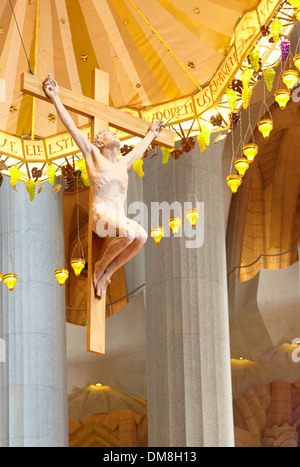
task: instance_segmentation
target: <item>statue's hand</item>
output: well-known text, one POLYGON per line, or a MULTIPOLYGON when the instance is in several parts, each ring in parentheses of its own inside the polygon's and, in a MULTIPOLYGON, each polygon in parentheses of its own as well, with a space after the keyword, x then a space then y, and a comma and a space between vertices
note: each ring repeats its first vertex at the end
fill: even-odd
POLYGON ((155 139, 158 136, 164 125, 163 121, 161 119, 153 122, 152 126, 150 128, 149 132, 153 133, 155 139))
POLYGON ((49 74, 49 75, 43 83, 43 87, 44 91, 47 96, 48 97, 52 99, 54 97, 58 95, 58 91, 59 91, 58 85, 56 81, 52 79, 51 74, 49 74))

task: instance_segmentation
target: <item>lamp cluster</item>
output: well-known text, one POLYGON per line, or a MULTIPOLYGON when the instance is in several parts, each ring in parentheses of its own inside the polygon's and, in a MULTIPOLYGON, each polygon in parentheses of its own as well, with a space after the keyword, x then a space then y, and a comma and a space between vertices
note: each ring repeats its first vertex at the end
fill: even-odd
MULTIPOLYGON (((197 208, 193 208, 186 210, 185 215, 187 219, 190 223, 192 227, 194 227, 200 215, 200 210, 197 208)), ((181 217, 177 216, 175 217, 171 217, 169 220, 169 225, 174 235, 178 234, 179 230, 181 227, 183 223, 183 219, 181 217)), ((154 240, 157 245, 159 245, 164 235, 165 231, 163 227, 161 226, 157 226, 159 227, 153 227, 151 230, 151 236, 154 240)))
MULTIPOLYGON (((292 92, 298 82, 300 67, 300 54, 296 54, 293 58, 288 60, 291 45, 285 36, 280 44, 281 54, 281 62, 287 61, 286 69, 282 73, 282 80, 286 88, 279 89, 274 93, 274 97, 281 110, 284 110, 291 98, 292 92), (291 66, 293 62, 296 69, 291 66)), ((243 145, 243 156, 238 158, 234 162, 234 166, 238 174, 230 174, 227 178, 227 183, 233 194, 237 193, 238 189, 241 185, 246 172, 258 153, 258 145, 254 143, 243 145)), ((242 73, 243 90, 242 97, 244 104, 244 110, 249 104, 249 102, 244 102, 247 89, 254 72, 258 72, 258 58, 259 54, 256 48, 248 56, 250 67, 245 69, 242 73)), ((271 114, 269 118, 264 118, 258 121, 257 127, 265 140, 269 138, 274 126, 271 114)), ((268 68, 264 73, 264 80, 268 91, 272 91, 276 73, 273 68, 268 68)), ((280 30, 283 24, 278 20, 274 20, 270 28, 270 32, 276 42, 280 40, 280 30)), ((294 9, 296 17, 300 21, 300 0, 289 0, 289 2, 294 9)), ((229 105, 232 106, 233 100, 232 92, 229 92, 230 98, 229 105)))
MULTIPOLYGON (((71 266, 74 271, 76 277, 80 276, 81 272, 84 268, 86 263, 85 259, 79 258, 73 258, 71 261, 71 266)), ((60 286, 64 285, 69 276, 69 270, 67 269, 61 268, 63 269, 57 269, 54 274, 60 286)))

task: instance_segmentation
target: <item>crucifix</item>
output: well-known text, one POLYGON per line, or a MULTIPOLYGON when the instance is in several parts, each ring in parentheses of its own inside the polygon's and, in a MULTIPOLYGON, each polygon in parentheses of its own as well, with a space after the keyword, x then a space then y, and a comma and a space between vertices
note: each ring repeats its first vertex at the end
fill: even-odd
MULTIPOLYGON (((105 327, 106 307, 105 292, 107 284, 110 280, 110 275, 124 259, 124 253, 128 252, 128 261, 135 253, 135 244, 143 242, 143 231, 135 225, 120 221, 115 227, 116 235, 113 240, 107 233, 107 220, 111 213, 110 209, 105 210, 105 194, 102 199, 98 192, 99 202, 95 207, 95 196, 97 185, 97 177, 90 177, 93 169, 97 164, 97 158, 102 157, 97 151, 81 139, 80 132, 75 126, 68 115, 62 109, 64 123, 74 131, 83 153, 91 154, 91 158, 85 157, 90 178, 96 181, 91 184, 89 199, 89 212, 88 273, 87 322, 87 352, 103 355, 105 351, 105 327), (104 269, 103 263, 105 257, 109 257, 113 254, 114 260, 104 269), (95 281, 97 270, 101 270, 99 280, 95 281), (102 216, 106 223, 101 222, 102 216), (125 234, 124 223, 127 228, 125 234), (97 225, 93 220, 97 219, 97 225)), ((113 133, 105 131, 109 126, 143 138, 140 147, 155 139, 156 143, 168 148, 173 148, 174 144, 173 132, 161 126, 153 124, 109 106, 109 74, 96 69, 93 73, 93 98, 88 98, 63 88, 59 88, 59 100, 64 108, 87 117, 91 119, 91 141, 99 139, 97 135, 100 135, 99 149, 103 147, 103 154, 108 154, 108 160, 103 162, 104 172, 109 179, 110 158, 116 157, 116 152, 120 145, 118 138, 113 133)), ((25 72, 21 77, 21 91, 41 99, 51 102, 50 98, 45 93, 45 89, 42 80, 25 72)), ((111 187, 114 181, 116 187, 125 186, 127 174, 124 173, 124 164, 120 163, 115 175, 117 179, 109 180, 111 187)), ((128 163, 136 157, 133 149, 131 158, 128 163)))

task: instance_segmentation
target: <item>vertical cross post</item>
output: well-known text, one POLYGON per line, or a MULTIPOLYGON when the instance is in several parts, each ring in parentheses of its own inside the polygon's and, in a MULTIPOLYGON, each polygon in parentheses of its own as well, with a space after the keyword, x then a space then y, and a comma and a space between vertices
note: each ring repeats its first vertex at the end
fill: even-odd
MULTIPOLYGON (((87 352, 101 354, 105 354, 105 330, 106 308, 106 294, 102 299, 96 298, 93 282, 94 265, 106 248, 109 238, 99 238, 92 230, 89 222, 88 245, 88 280, 87 319, 87 352)), ((101 70, 94 69, 92 77, 93 100, 109 105, 109 75, 101 70)), ((97 117, 93 117, 91 125, 91 141, 93 141, 96 135, 102 130, 108 129, 108 122, 97 117)), ((91 209, 91 199, 92 193, 90 189, 89 202, 91 209)))

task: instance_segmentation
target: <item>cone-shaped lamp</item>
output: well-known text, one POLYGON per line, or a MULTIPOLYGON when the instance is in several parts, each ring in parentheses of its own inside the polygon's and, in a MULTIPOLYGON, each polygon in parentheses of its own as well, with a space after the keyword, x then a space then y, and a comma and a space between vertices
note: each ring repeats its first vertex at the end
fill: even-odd
POLYGON ((68 279, 69 275, 69 271, 66 269, 59 269, 55 271, 55 277, 58 281, 61 287, 62 286, 63 286, 66 280, 68 279))
POLYGON ((273 121, 269 119, 263 119, 258 122, 258 128, 259 130, 262 134, 265 139, 269 138, 270 134, 273 129, 273 121))
POLYGON ((298 71, 294 70, 287 70, 283 72, 282 77, 283 82, 284 82, 289 90, 292 90, 296 84, 298 80, 298 71))
POLYGON ((161 240, 164 235, 164 228, 159 226, 151 229, 151 236, 154 240, 157 245, 160 244, 161 240))
POLYGON ((249 167, 249 163, 247 158, 246 157, 243 157, 236 159, 234 164, 235 166, 235 167, 239 173, 239 174, 242 178, 244 176, 246 172, 249 167))
POLYGON ((85 266, 86 262, 84 259, 80 258, 75 258, 71 260, 71 265, 74 271, 76 276, 80 276, 81 271, 82 271, 85 266))
POLYGON ((171 217, 169 221, 169 225, 171 228, 173 232, 173 234, 177 234, 179 230, 179 229, 182 225, 183 222, 181 217, 171 217))
POLYGON ((191 226, 195 226, 198 219, 200 215, 200 210, 196 208, 190 208, 192 209, 188 209, 185 213, 186 218, 188 219, 191 225, 191 226))
POLYGON ((12 291, 13 290, 15 285, 17 281, 17 275, 12 273, 8 273, 3 276, 3 280, 4 282, 7 286, 10 291, 12 291))
POLYGON ((249 163, 253 163, 254 160, 258 152, 258 145, 253 143, 252 143, 245 145, 243 148, 243 152, 245 156, 246 156, 249 163))
POLYGON ((284 110, 291 97, 290 91, 287 89, 283 89, 285 90, 280 90, 276 91, 274 95, 275 97, 276 102, 279 104, 280 109, 284 110))
POLYGON ((240 175, 236 175, 232 174, 227 177, 227 183, 231 190, 233 194, 237 193, 238 188, 239 188, 242 183, 242 178, 240 175))
MULTIPOLYGON (((295 55, 294 59, 294 63, 295 65, 298 69, 299 71, 300 69, 300 54, 296 54, 298 55, 295 55)), ((300 13, 300 10, 299 11, 300 13)))

